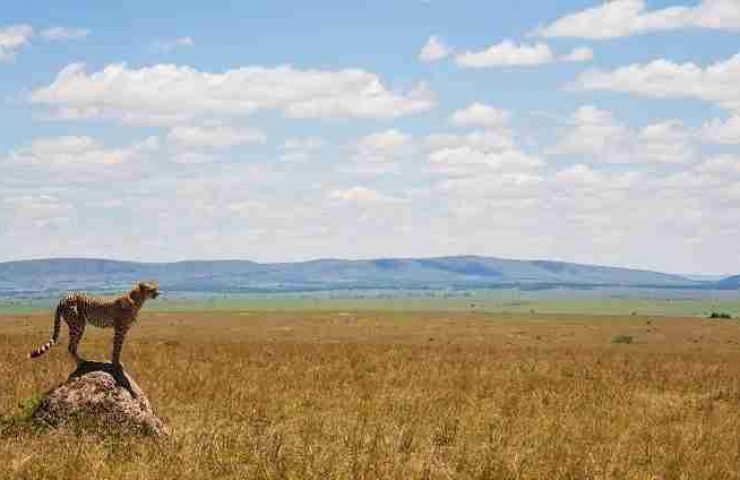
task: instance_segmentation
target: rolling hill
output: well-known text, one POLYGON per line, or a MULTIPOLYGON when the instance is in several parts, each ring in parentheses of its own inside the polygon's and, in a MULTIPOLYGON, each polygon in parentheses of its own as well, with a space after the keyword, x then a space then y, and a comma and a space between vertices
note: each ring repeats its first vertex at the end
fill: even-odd
MULTIPOLYGON (((75 289, 99 292, 116 291, 127 288, 137 279, 156 279, 164 290, 184 292, 273 292, 322 291, 356 289, 454 289, 516 287, 525 288, 613 286, 680 288, 705 288, 715 282, 700 282, 681 276, 650 271, 540 260, 518 260, 472 256, 429 258, 388 258, 368 260, 349 260, 327 259, 290 263, 259 263, 241 260, 203 261, 186 261, 170 263, 143 263, 98 259, 42 259, 0 263, 0 296, 33 296, 56 295, 61 291, 75 289)), ((716 283, 728 285, 730 278, 716 283)))
POLYGON ((718 289, 722 289, 731 290, 740 289, 740 275, 735 275, 726 278, 715 283, 718 289))

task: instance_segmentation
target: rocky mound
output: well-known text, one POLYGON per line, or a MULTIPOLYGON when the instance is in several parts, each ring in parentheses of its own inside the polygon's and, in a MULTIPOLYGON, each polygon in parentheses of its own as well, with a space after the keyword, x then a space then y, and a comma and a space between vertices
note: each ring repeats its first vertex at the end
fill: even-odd
POLYGON ((106 432, 141 433, 164 437, 168 432, 163 422, 154 414, 148 398, 127 372, 110 363, 92 362, 85 361, 81 363, 64 383, 45 394, 32 414, 33 420, 54 427, 73 421, 79 424, 106 432))

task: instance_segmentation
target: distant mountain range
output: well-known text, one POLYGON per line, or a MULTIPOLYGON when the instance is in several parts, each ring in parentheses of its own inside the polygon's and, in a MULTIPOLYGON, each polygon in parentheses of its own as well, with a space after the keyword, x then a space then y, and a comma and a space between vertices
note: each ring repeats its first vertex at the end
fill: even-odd
POLYGON ((609 286, 660 288, 707 288, 736 289, 740 287, 740 275, 717 281, 698 281, 682 276, 650 271, 541 260, 531 261, 472 256, 430 258, 388 258, 369 260, 349 260, 327 259, 290 263, 258 263, 241 260, 209 261, 186 261, 170 263, 143 263, 97 259, 43 259, 0 263, 0 296, 13 297, 56 295, 65 290, 81 290, 99 292, 112 292, 128 288, 138 279, 153 279, 158 281, 163 291, 194 292, 249 293, 306 292, 346 290, 402 290, 496 288, 511 287, 530 289, 565 287, 579 288, 609 286))

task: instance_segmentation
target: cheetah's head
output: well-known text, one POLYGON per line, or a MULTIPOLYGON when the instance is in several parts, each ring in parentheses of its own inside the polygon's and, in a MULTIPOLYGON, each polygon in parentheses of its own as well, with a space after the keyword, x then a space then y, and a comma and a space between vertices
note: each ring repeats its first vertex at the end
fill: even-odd
POLYGON ((137 289, 142 293, 145 298, 150 298, 154 299, 158 297, 159 293, 158 286, 156 282, 139 282, 137 285, 137 289))

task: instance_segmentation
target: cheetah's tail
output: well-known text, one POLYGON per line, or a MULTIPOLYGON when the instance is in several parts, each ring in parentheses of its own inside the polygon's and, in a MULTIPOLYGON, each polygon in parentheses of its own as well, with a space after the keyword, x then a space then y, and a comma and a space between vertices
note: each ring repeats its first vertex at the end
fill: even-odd
POLYGON ((52 336, 50 340, 39 348, 34 350, 28 354, 28 358, 35 358, 40 356, 50 349, 58 340, 60 331, 61 323, 62 312, 61 303, 57 307, 55 313, 54 319, 52 336))

